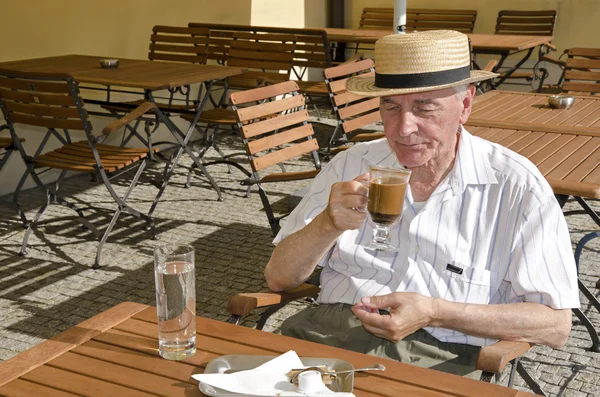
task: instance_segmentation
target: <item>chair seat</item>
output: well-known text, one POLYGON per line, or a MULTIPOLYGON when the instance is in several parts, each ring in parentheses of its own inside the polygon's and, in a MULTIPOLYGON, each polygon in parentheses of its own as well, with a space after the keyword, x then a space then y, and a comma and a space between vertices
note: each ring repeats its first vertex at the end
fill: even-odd
MULTIPOLYGON (((140 100, 118 103, 114 103, 101 105, 102 108, 106 110, 118 113, 125 113, 129 112, 146 101, 140 99, 140 100)), ((169 105, 165 103, 157 103, 157 106, 164 112, 184 112, 189 111, 194 109, 191 109, 185 105, 173 104, 169 105)), ((148 114, 152 113, 152 109, 150 109, 144 114, 148 114)))
MULTIPOLYGON (((236 124, 235 113, 228 108, 215 108, 213 109, 209 109, 202 112, 198 121, 202 123, 215 124, 227 124, 234 125, 236 124)), ((188 121, 192 122, 196 114, 190 113, 184 113, 180 117, 188 121)))
POLYGON ((8 138, 0 137, 0 149, 3 149, 8 147, 12 145, 13 143, 12 138, 8 138))
POLYGON ((278 182, 300 180, 314 178, 320 171, 320 169, 310 169, 312 170, 291 172, 276 173, 268 174, 261 178, 260 183, 278 182))
MULTIPOLYGON (((96 167, 96 163, 91 149, 87 141, 79 141, 62 147, 42 155, 34 160, 35 167, 49 167, 67 170, 89 172, 95 171, 96 167)), ((105 170, 109 173, 122 169, 148 156, 149 152, 147 148, 125 148, 116 146, 100 144, 96 144, 100 159, 105 170)), ((158 148, 153 150, 158 153, 158 148)))
POLYGON ((324 82, 310 81, 297 81, 299 88, 299 92, 304 94, 322 96, 328 96, 329 92, 327 86, 324 82))
MULTIPOLYGON (((514 72, 507 78, 516 79, 520 79, 533 80, 535 76, 533 72, 514 72)), ((501 73, 500 76, 501 78, 507 75, 505 74, 507 73, 501 73)))

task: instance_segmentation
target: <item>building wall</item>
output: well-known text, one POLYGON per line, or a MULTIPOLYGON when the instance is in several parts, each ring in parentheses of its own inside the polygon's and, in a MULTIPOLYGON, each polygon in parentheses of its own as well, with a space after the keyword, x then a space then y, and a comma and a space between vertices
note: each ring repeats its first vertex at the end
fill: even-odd
MULTIPOLYGON (((494 33, 496 18, 499 10, 503 9, 516 10, 535 10, 556 9, 558 14, 553 43, 557 46, 560 54, 564 49, 577 46, 582 47, 596 47, 600 46, 598 38, 600 31, 600 0, 505 0, 501 1, 493 0, 454 0, 448 3, 437 0, 407 0, 407 8, 436 8, 473 9, 478 11, 474 33, 494 33)), ((358 27, 363 7, 393 7, 394 0, 345 0, 345 27, 358 27)))
MULTIPOLYGON (((220 0, 105 0, 101 1, 85 0, 0 0, 0 11, 3 19, 0 25, 0 62, 31 58, 69 54, 99 55, 108 57, 146 59, 148 51, 149 35, 154 25, 167 25, 184 26, 193 21, 204 22, 300 27, 309 26, 326 26, 325 0, 220 0)), ((0 173, 0 196, 13 192, 25 168, 18 154, 13 154, 7 165, 0 173)), ((18 134, 26 139, 24 146, 28 153, 33 153, 39 145, 45 130, 40 128, 24 128, 19 125, 18 134)), ((93 117, 94 130, 99 132, 110 119, 93 117)), ((157 140, 169 138, 170 134, 162 126, 157 140)), ((44 173, 42 179, 47 182, 56 179, 56 173, 44 173)), ((121 134, 115 134, 111 142, 118 142, 121 134)), ((75 133, 75 139, 85 139, 82 134, 75 133)), ((51 141, 48 148, 53 148, 58 144, 51 141)), ((34 185, 30 179, 25 188, 34 185)), ((176 120, 184 128, 186 123, 176 120)))

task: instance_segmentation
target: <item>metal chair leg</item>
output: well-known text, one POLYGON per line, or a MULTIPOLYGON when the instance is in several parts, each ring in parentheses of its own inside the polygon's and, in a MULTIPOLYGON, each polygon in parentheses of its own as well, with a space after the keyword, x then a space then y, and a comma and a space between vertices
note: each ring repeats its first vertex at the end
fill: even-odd
POLYGON ((33 220, 29 224, 24 236, 20 252, 19 253, 20 256, 25 256, 27 253, 27 248, 28 240, 32 231, 33 227, 35 227, 48 206, 50 205, 52 195, 50 191, 46 188, 46 201, 38 211, 33 220))
POLYGON ((280 228, 279 223, 279 219, 275 217, 274 213, 271 206, 265 191, 259 183, 258 185, 259 195, 263 204, 264 209, 268 219, 269 224, 272 230, 273 236, 276 236, 280 228))
POLYGON ((540 386, 538 382, 529 374, 518 358, 514 360, 519 374, 524 380, 528 386, 535 394, 543 396, 547 396, 543 391, 540 386))
POLYGON ((102 249, 110 233, 114 227, 118 218, 122 211, 119 207, 115 212, 111 220, 100 241, 97 251, 97 253, 94 264, 91 269, 96 269, 100 268, 100 265, 102 257, 102 249))

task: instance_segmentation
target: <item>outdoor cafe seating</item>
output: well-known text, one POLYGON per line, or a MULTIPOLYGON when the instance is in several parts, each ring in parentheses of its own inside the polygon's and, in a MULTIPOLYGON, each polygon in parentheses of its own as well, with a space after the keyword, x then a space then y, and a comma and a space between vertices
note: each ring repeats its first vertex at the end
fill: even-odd
MULTIPOLYGON (((117 68, 101 69, 98 55, 61 55, 0 62, 0 107, 5 121, 0 127, 0 179, 15 171, 10 164, 24 162, 25 170, 13 190, 0 199, 0 211, 10 215, 0 221, 0 263, 10 265, 0 269, 0 315, 8 315, 14 306, 24 305, 29 312, 21 316, 34 319, 40 311, 28 291, 36 286, 37 276, 27 274, 46 258, 57 263, 47 273, 70 268, 57 276, 114 285, 92 310, 76 312, 87 320, 59 326, 66 331, 9 360, 4 360, 11 335, 23 332, 23 344, 55 334, 26 322, 0 326, 0 395, 211 395, 192 376, 212 372, 211 361, 226 356, 278 356, 293 348, 302 357, 344 360, 356 368, 372 364, 372 356, 291 339, 261 331, 301 305, 313 304, 320 290, 318 273, 299 287, 283 292, 268 291, 261 272, 269 259, 273 235, 310 183, 336 154, 367 141, 384 138, 378 98, 363 98, 346 92, 345 83, 351 76, 375 74, 374 41, 393 31, 394 8, 361 6, 346 1, 346 28, 322 22, 293 27, 259 26, 232 13, 228 20, 191 14, 173 25, 173 18, 146 21, 143 35, 123 37, 123 43, 145 50, 134 60, 123 55, 117 68), (191 244, 202 261, 211 262, 210 271, 196 275, 198 303, 195 310, 197 354, 181 362, 160 358, 157 330, 163 318, 143 292, 151 275, 151 251, 159 237, 162 243, 191 244), (91 267, 70 259, 69 248, 55 245, 48 236, 68 234, 76 223, 78 243, 94 241, 91 267), (80 183, 82 189, 100 189, 107 192, 98 209, 65 186, 80 183), (119 249, 123 256, 144 258, 134 273, 116 263, 119 249), (9 272, 31 283, 13 293, 9 272), (120 304, 103 304, 113 293, 120 304), (58 219, 75 219, 49 228, 58 219)), ((493 82, 479 85, 473 111, 466 128, 474 135, 505 146, 530 159, 550 183, 569 223, 577 265, 595 259, 600 220, 596 202, 600 199, 600 83, 600 49, 573 43, 558 60, 549 53, 566 42, 560 29, 563 10, 515 10, 453 9, 446 4, 440 9, 407 8, 405 31, 452 29, 469 34, 474 69, 491 58, 485 69, 500 73, 493 82), (550 109, 548 93, 575 97, 572 109, 550 109), (572 226, 577 215, 585 215, 596 225, 589 227, 572 226), (526 81, 518 92, 511 89, 513 81, 526 81)), ((594 353, 600 349, 597 328, 598 294, 580 271, 581 309, 574 309, 573 339, 566 349, 552 349, 523 342, 501 341, 481 349, 477 362, 483 383, 390 361, 386 372, 354 376, 352 392, 357 396, 468 396, 489 395, 524 397, 531 394, 560 396, 577 374, 597 371, 594 353), (557 375, 543 372, 554 364, 557 375)), ((77 311, 77 301, 86 302, 87 291, 74 294, 67 310, 77 311)), ((53 317, 52 308, 42 313, 53 317)))

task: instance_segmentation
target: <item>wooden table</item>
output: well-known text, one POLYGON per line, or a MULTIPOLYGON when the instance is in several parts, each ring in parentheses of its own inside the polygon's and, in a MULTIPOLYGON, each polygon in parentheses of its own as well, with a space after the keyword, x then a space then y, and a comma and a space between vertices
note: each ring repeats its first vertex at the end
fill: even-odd
MULTIPOLYGON (((246 69, 238 67, 228 67, 217 65, 203 65, 184 63, 152 61, 144 60, 121 59, 118 68, 110 69, 104 69, 100 67, 100 60, 111 57, 79 55, 65 55, 44 58, 40 58, 7 62, 0 63, 0 68, 29 73, 43 72, 48 73, 66 73, 72 75, 74 79, 81 83, 96 84, 109 87, 106 101, 85 101, 92 103, 107 104, 110 100, 110 87, 122 87, 143 89, 145 99, 156 103, 153 92, 164 89, 170 89, 204 83, 208 86, 200 103, 194 110, 197 116, 201 113, 207 101, 210 97, 210 88, 213 81, 223 79, 244 73, 246 69)), ((176 126, 159 106, 157 110, 159 121, 165 124, 176 140, 179 148, 167 166, 158 197, 164 191, 181 155, 185 151, 193 160, 209 181, 218 194, 219 200, 222 200, 222 195, 219 187, 199 159, 188 145, 190 139, 197 121, 192 123, 185 134, 176 126)), ((157 204, 156 199, 151 208, 149 215, 153 212, 157 204)))
MULTIPOLYGON (((572 196, 576 199, 586 213, 600 226, 600 217, 589 205, 585 199, 600 199, 600 97, 586 96, 577 96, 571 109, 553 109, 548 106, 548 94, 501 91, 491 91, 476 98, 472 113, 466 125, 468 130, 473 134, 507 147, 529 159, 537 166, 557 195, 572 196)), ((600 353, 600 339, 597 332, 589 320, 580 310, 573 310, 587 328, 592 340, 592 350, 600 353)), ((592 239, 600 236, 600 232, 596 231, 588 234, 581 239, 575 248, 575 258, 577 265, 585 244, 592 239)), ((592 304, 600 311, 600 304, 594 295, 580 280, 579 288, 592 304)), ((572 211, 564 214, 582 213, 580 211, 572 211)))
POLYGON ((157 337, 156 308, 126 301, 0 364, 0 396, 35 396, 62 397, 78 395, 93 396, 202 396, 198 388, 198 382, 191 378, 192 374, 203 372, 206 365, 213 358, 227 354, 279 355, 293 348, 302 357, 332 357, 348 361, 356 367, 366 366, 378 361, 384 361, 387 368, 385 372, 356 376, 354 393, 357 397, 396 396, 426 397, 463 396, 527 397, 533 394, 392 361, 374 358, 366 355, 233 325, 204 318, 197 317, 197 355, 183 362, 166 361, 157 355, 157 337))
MULTIPOLYGON (((549 36, 518 35, 474 34, 468 34, 474 54, 492 54, 499 55, 500 58, 493 70, 495 72, 499 71, 507 57, 524 51, 524 53, 520 60, 512 67, 508 70, 503 71, 503 76, 493 83, 491 88, 495 88, 503 82, 523 64, 529 59, 534 49, 537 47, 551 42, 553 37, 549 36)), ((362 43, 371 44, 376 42, 379 38, 394 33, 386 30, 349 29, 345 28, 323 28, 327 33, 330 42, 347 43, 362 43)))

